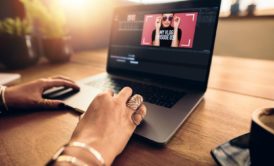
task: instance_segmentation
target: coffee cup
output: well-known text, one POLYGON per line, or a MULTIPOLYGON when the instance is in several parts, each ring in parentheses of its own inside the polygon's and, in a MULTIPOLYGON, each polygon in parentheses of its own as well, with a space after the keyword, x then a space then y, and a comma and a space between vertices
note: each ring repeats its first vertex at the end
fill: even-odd
POLYGON ((262 108, 264 109, 259 109, 255 111, 252 115, 252 119, 250 137, 249 145, 251 164, 253 166, 274 166, 274 108, 262 108))

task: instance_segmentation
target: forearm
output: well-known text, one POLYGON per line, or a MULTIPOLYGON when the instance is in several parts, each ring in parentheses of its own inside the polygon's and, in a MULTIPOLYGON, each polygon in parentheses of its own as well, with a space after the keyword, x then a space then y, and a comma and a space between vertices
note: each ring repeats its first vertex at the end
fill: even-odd
POLYGON ((157 29, 155 34, 155 38, 153 42, 153 45, 156 46, 160 46, 160 31, 161 30, 157 29))
MULTIPOLYGON (((75 157, 80 160, 86 164, 87 164, 91 166, 96 166, 100 165, 94 156, 93 156, 89 153, 82 149, 74 147, 66 147, 66 148, 63 154, 61 155, 66 155, 75 157)), ((57 162, 53 165, 56 166, 69 166, 74 165, 67 162, 57 162)))
POLYGON ((172 42, 171 47, 178 47, 179 46, 178 35, 178 29, 175 28, 174 31, 172 42))
POLYGON ((65 145, 56 152, 52 158, 47 164, 47 166, 58 166, 75 165, 79 165, 88 166, 86 165, 95 166, 110 166, 113 161, 117 155, 117 153, 111 148, 109 149, 105 148, 110 146, 106 145, 106 147, 102 146, 101 144, 97 142, 91 143, 86 144, 86 143, 76 141, 73 141, 65 145))

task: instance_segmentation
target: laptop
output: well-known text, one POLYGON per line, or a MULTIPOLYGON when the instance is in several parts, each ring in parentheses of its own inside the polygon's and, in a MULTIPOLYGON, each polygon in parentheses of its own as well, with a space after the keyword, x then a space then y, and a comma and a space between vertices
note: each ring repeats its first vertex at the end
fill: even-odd
POLYGON ((194 110, 196 106, 200 103, 207 88, 208 80, 212 57, 220 6, 220 0, 198 1, 193 0, 173 3, 168 3, 120 7, 116 8, 113 16, 108 55, 106 72, 98 75, 89 77, 79 81, 78 83, 81 88, 80 92, 65 99, 65 104, 76 109, 82 113, 86 110, 94 97, 99 93, 107 89, 113 89, 117 94, 123 87, 128 86, 132 88, 135 94, 141 94, 144 98, 144 102, 147 107, 148 112, 142 124, 136 129, 135 134, 142 137, 159 144, 166 144, 194 110))
POLYGON ((16 73, 0 73, 0 85, 11 85, 19 81, 21 77, 21 75, 16 73))

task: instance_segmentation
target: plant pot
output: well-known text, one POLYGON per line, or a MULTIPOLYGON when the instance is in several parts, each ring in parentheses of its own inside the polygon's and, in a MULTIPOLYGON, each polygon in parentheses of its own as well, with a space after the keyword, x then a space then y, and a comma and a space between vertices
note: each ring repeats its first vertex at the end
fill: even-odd
POLYGON ((38 51, 38 43, 36 38, 28 35, 24 36, 18 36, 5 34, 1 34, 3 35, 0 35, 0 62, 4 64, 8 69, 18 69, 27 67, 33 65, 37 63, 39 58, 38 51))
POLYGON ((70 45, 70 37, 65 37, 61 38, 43 38, 42 41, 44 53, 45 57, 52 63, 61 63, 69 61, 73 53, 73 51, 70 45))

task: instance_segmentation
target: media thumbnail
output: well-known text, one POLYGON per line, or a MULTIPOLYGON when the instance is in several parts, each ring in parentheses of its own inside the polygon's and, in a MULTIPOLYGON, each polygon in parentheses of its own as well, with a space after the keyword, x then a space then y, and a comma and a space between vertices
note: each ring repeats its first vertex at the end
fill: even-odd
POLYGON ((192 48, 193 46, 195 32, 198 12, 189 12, 187 13, 171 13, 153 14, 149 14, 144 16, 144 23, 142 37, 141 45, 145 46, 168 47, 173 47, 192 48))

